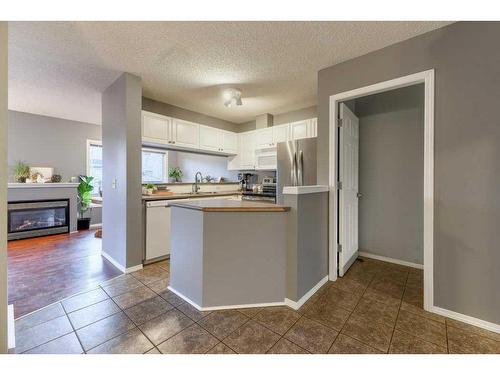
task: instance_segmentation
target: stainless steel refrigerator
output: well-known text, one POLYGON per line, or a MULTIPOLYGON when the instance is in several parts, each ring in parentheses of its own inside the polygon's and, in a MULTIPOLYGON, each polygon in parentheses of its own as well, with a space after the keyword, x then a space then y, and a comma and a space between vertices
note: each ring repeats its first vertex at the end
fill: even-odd
POLYGON ((277 204, 283 204, 283 186, 299 186, 316 185, 317 181, 317 150, 315 138, 309 138, 300 140, 278 143, 277 147, 277 204))

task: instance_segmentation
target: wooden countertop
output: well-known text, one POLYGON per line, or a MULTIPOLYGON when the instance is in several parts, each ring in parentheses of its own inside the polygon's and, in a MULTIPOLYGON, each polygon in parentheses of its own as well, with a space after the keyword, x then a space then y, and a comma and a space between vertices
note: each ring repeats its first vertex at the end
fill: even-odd
POLYGON ((291 208, 279 205, 273 203, 256 201, 245 201, 221 199, 215 199, 213 200, 207 200, 180 202, 170 203, 171 206, 207 212, 287 212, 291 208))

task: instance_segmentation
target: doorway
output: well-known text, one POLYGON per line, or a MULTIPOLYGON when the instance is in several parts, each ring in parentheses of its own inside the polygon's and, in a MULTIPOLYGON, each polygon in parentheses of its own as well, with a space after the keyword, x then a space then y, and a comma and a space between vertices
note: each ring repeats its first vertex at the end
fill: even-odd
POLYGON ((358 245, 357 239, 358 231, 357 202, 359 198, 357 171, 358 162, 356 145, 359 129, 359 124, 354 114, 344 103, 350 100, 414 85, 423 85, 424 95, 424 105, 423 186, 423 223, 422 238, 424 273, 424 309, 431 310, 433 306, 433 216, 434 199, 433 177, 434 155, 434 70, 428 70, 423 72, 410 75, 330 96, 330 136, 329 159, 330 163, 329 182, 330 188, 329 227, 329 279, 335 281, 338 276, 342 276, 357 257, 358 245), (344 121, 340 124, 341 117, 344 121), (340 214, 343 218, 339 221, 340 214))

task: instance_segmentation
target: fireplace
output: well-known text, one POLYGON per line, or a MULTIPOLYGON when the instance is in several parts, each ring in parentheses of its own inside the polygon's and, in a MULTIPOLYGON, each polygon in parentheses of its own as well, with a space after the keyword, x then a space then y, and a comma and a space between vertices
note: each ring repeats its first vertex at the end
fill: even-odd
POLYGON ((24 201, 8 202, 8 240, 12 240, 25 238, 42 236, 54 234, 69 233, 69 199, 64 199, 60 200, 24 201))

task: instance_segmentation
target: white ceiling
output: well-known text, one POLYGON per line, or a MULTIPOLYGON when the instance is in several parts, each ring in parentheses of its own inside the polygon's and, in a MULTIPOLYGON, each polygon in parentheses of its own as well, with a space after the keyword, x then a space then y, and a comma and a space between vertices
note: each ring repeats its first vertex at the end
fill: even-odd
POLYGON ((10 22, 9 27, 9 109, 101 124, 101 92, 115 80, 123 70, 142 77, 144 96, 237 123, 248 121, 263 113, 277 114, 316 104, 318 70, 384 47, 443 26, 450 22, 10 22), (243 91, 243 107, 227 108, 222 105, 221 90, 227 86, 235 87, 243 91))

